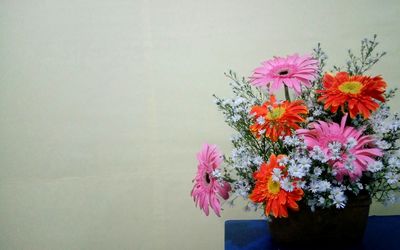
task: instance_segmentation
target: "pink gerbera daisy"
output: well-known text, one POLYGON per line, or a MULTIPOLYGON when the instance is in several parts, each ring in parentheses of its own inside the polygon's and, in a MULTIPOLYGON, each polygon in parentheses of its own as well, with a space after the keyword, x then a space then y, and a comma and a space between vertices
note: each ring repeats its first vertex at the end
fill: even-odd
POLYGON ((229 183, 217 179, 214 175, 214 170, 218 169, 222 161, 222 156, 218 149, 216 145, 204 144, 201 151, 197 154, 198 164, 198 170, 196 176, 194 180, 195 184, 191 192, 191 194, 196 204, 196 208, 199 203, 200 210, 201 208, 208 217, 209 213, 209 205, 219 217, 220 215, 221 207, 220 205, 219 196, 226 200, 229 198, 229 192, 231 189, 229 183))
POLYGON ((310 82, 316 79, 318 66, 318 61, 308 55, 300 56, 298 54, 294 54, 285 58, 279 57, 274 57, 274 59, 268 60, 263 62, 261 67, 255 69, 251 78, 251 83, 257 87, 269 86, 271 93, 274 93, 284 85, 293 89, 298 94, 300 94, 302 85, 309 87, 312 86, 310 82))
POLYGON ((367 170, 368 165, 374 163, 376 157, 382 156, 382 150, 373 146, 375 141, 370 135, 362 135, 362 132, 353 127, 344 125, 346 124, 347 114, 341 119, 341 124, 333 123, 327 123, 322 121, 318 121, 310 124, 311 129, 300 129, 296 131, 299 136, 304 136, 304 140, 309 150, 313 150, 315 146, 319 147, 321 149, 329 163, 336 171, 337 175, 336 176, 337 180, 342 181, 345 175, 349 176, 350 180, 354 181, 361 177, 363 171, 367 170))

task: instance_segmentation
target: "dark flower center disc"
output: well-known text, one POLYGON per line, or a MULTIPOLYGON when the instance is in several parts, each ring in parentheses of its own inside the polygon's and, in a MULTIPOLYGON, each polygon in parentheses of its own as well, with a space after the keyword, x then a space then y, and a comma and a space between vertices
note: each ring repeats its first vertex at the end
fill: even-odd
POLYGON ((211 182, 210 177, 208 173, 206 173, 205 178, 206 182, 209 184, 211 182))
POLYGON ((283 71, 279 71, 278 74, 281 76, 286 75, 290 72, 287 70, 281 70, 283 71))

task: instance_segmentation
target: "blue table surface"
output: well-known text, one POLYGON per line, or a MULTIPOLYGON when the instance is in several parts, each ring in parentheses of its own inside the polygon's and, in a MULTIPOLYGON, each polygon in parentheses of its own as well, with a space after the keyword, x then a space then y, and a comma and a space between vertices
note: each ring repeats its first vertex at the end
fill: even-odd
MULTIPOLYGON (((280 247, 273 242, 271 240, 267 223, 265 220, 229 220, 225 222, 225 250, 253 250, 260 249, 269 250, 288 249, 280 247)), ((357 246, 351 247, 343 247, 343 249, 356 250, 400 250, 400 216, 370 216, 368 220, 368 225, 365 234, 363 242, 357 246)))

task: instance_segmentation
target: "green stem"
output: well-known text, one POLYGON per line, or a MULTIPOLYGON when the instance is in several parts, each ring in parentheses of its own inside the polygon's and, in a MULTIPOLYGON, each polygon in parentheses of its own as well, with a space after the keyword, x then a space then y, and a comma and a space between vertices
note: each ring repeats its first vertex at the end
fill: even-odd
POLYGON ((290 98, 289 91, 288 87, 285 85, 284 86, 285 96, 286 100, 290 102, 290 98))

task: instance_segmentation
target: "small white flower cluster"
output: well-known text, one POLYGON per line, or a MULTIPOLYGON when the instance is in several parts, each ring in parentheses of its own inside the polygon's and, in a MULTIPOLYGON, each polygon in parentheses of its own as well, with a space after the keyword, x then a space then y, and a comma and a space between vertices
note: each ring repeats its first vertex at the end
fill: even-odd
POLYGON ((313 160, 318 161, 322 163, 326 163, 330 160, 335 161, 339 160, 343 160, 343 153, 345 153, 346 157, 344 164, 346 168, 350 171, 354 170, 353 169, 353 162, 355 159, 354 155, 352 154, 350 150, 356 146, 357 142, 358 141, 354 138, 350 137, 345 144, 342 145, 342 144, 336 141, 334 141, 328 144, 328 150, 327 154, 324 152, 322 150, 319 146, 314 146, 312 150, 310 151, 309 152, 309 157, 313 160))
POLYGON ((390 155, 389 157, 388 155, 388 161, 387 159, 388 164, 388 168, 392 170, 398 169, 400 166, 400 159, 399 157, 394 155, 390 155))
MULTIPOLYGON (((306 149, 303 138, 293 135, 282 138, 282 142, 289 150, 287 157, 281 159, 279 164, 286 167, 288 175, 282 178, 282 171, 277 169, 273 171, 273 177, 275 181, 279 180, 281 188, 289 192, 293 191, 294 187, 301 187, 306 194, 308 206, 313 210, 320 206, 324 208, 333 206, 337 208, 341 208, 346 207, 347 199, 346 192, 352 193, 356 195, 363 190, 376 190, 376 183, 364 183, 359 179, 352 181, 336 181, 336 170, 330 166, 331 163, 339 160, 343 162, 346 169, 353 172, 355 156, 351 153, 353 148, 358 144, 356 138, 350 138, 343 144, 335 141, 328 144, 328 152, 323 152, 321 148, 316 146, 311 150, 306 149), (346 155, 345 159, 342 155, 346 155)), ((367 170, 372 178, 381 179, 394 190, 400 188, 400 157, 393 154, 392 145, 391 141, 385 140, 382 134, 375 136, 376 141, 376 145, 382 149, 384 155, 368 165, 367 170)), ((386 195, 382 195, 382 200, 387 204, 400 201, 400 197, 396 197, 391 193, 386 191, 386 195)), ((393 137, 397 136, 394 132, 397 127, 392 125, 391 130, 393 137)))
POLYGON ((312 112, 312 116, 314 117, 318 117, 323 115, 327 113, 324 110, 322 105, 319 105, 315 107, 312 112))
POLYGON ((382 170, 383 168, 383 163, 380 161, 376 161, 372 163, 367 166, 367 170, 373 173, 375 173, 382 170))
POLYGON ((329 198, 333 201, 333 203, 336 207, 337 208, 344 208, 346 203, 347 197, 345 196, 343 188, 339 187, 334 187, 330 192, 329 198))
POLYGON ((310 151, 310 155, 311 159, 319 161, 323 163, 327 162, 328 160, 325 154, 319 146, 314 146, 312 150, 310 151))
POLYGON ((221 173, 220 169, 216 168, 218 169, 214 169, 212 172, 212 176, 218 179, 220 179, 222 177, 222 173, 221 173))
POLYGON ((337 208, 342 208, 346 207, 347 197, 344 192, 345 191, 345 187, 341 186, 337 186, 331 187, 331 183, 327 181, 322 181, 321 184, 314 184, 316 185, 315 189, 317 189, 317 190, 315 194, 312 195, 312 197, 308 198, 308 204, 313 212, 317 207, 323 207, 321 208, 327 207, 334 206, 337 208), (318 193, 317 193, 319 190, 318 189, 322 190, 318 193))
MULTIPOLYGON (((253 152, 250 147, 247 147, 243 140, 246 140, 239 134, 235 134, 231 136, 231 140, 234 146, 231 152, 231 155, 229 163, 231 168, 237 173, 247 176, 252 176, 254 169, 258 169, 264 161, 261 156, 253 152)), ((236 179, 233 183, 233 192, 235 195, 243 197, 245 199, 247 199, 251 188, 247 178, 242 177, 236 179)))
POLYGON ((260 116, 256 119, 256 122, 260 125, 264 125, 266 121, 264 117, 260 116))
POLYGON ((238 134, 233 134, 231 137, 231 141, 234 146, 235 146, 231 153, 231 159, 233 163, 233 166, 238 169, 243 169, 247 168, 251 166, 255 166, 258 168, 264 161, 261 156, 255 153, 253 153, 249 147, 245 147, 244 139, 242 135, 238 134))
POLYGON ((325 192, 331 188, 331 183, 325 180, 311 180, 310 185, 309 183, 309 188, 312 193, 321 193, 325 192))
POLYGON ((347 140, 347 144, 345 146, 346 150, 349 150, 353 148, 357 145, 357 140, 355 138, 351 137, 350 136, 347 140))
POLYGON ((263 163, 263 159, 260 156, 253 153, 247 148, 243 146, 238 147, 240 148, 234 148, 231 153, 231 159, 233 163, 233 166, 238 169, 245 169, 250 167, 251 166, 256 166, 257 168, 263 163))
POLYGON ((316 96, 312 93, 309 94, 311 95, 306 97, 307 101, 306 104, 309 110, 309 113, 306 119, 307 119, 307 123, 312 122, 313 122, 320 119, 323 115, 326 115, 326 111, 324 109, 322 104, 316 101, 317 100, 316 96))
POLYGON ((395 114, 391 122, 388 127, 389 127, 389 130, 396 132, 400 130, 400 116, 399 114, 395 114))
POLYGON ((317 207, 327 207, 334 206, 338 208, 342 208, 346 205, 347 199, 345 194, 346 186, 336 181, 330 181, 335 178, 334 173, 330 168, 326 168, 328 160, 336 160, 342 156, 343 150, 347 151, 355 146, 355 140, 350 139, 347 143, 343 145, 337 142, 331 143, 329 146, 329 155, 325 154, 320 147, 314 146, 312 150, 307 150, 304 146, 304 140, 295 135, 285 137, 283 141, 286 146, 295 146, 294 150, 290 151, 287 158, 283 158, 280 163, 281 164, 287 166, 288 175, 286 179, 280 181, 281 186, 285 191, 293 191, 293 183, 300 179, 296 184, 303 189, 307 197, 307 203, 313 211, 317 207))
POLYGON ((223 113, 225 117, 225 121, 229 124, 236 124, 240 122, 242 122, 246 119, 250 119, 249 114, 252 106, 256 104, 258 100, 254 99, 249 100, 240 96, 238 96, 232 99, 222 99, 224 100, 216 99, 216 101, 217 105, 221 105, 221 106, 225 107, 225 111, 223 113))
POLYGON ((222 186, 223 184, 225 181, 224 182, 224 178, 223 174, 219 168, 218 168, 214 170, 213 170, 211 174, 213 178, 214 177, 222 186))
POLYGON ((400 174, 392 172, 387 172, 385 175, 386 180, 389 185, 394 185, 399 183, 400 178, 400 174))
MULTIPOLYGON (((399 202, 400 200, 392 190, 399 189, 400 187, 400 160, 399 156, 395 155, 398 151, 398 138, 400 138, 400 118, 399 114, 391 115, 390 109, 388 105, 384 103, 382 103, 379 109, 372 114, 368 123, 374 131, 376 140, 375 142, 376 146, 382 149, 383 155, 381 159, 369 165, 367 170, 371 172, 375 178, 382 181, 378 185, 382 184, 388 188, 389 188, 389 192, 382 191, 376 196, 386 204, 391 204, 395 202, 399 202)), ((373 185, 367 186, 366 189, 377 189, 373 185)))
POLYGON ((311 166, 311 159, 303 156, 298 156, 300 157, 293 158, 289 160, 288 168, 288 172, 292 177, 297 178, 301 178, 305 177, 309 173, 311 166))
POLYGON ((382 139, 380 140, 375 141, 376 146, 384 150, 387 150, 391 148, 392 146, 392 144, 382 139))
MULTIPOLYGON (((288 177, 283 174, 282 169, 278 168, 274 168, 272 174, 272 180, 280 183, 280 188, 281 188, 286 191, 291 192, 296 188, 294 187, 301 185, 300 181, 296 180, 292 180, 294 179, 288 177)), ((284 157, 278 160, 278 162, 279 166, 287 166, 290 164, 289 159, 288 157, 284 157)), ((291 163, 295 164, 294 163, 293 160, 291 163)))
POLYGON ((372 114, 369 120, 369 124, 370 124, 374 131, 378 136, 383 134, 385 133, 389 133, 394 134, 399 132, 400 128, 400 115, 396 113, 392 116, 391 117, 390 108, 386 104, 382 104, 379 109, 372 114))
POLYGON ((243 197, 245 199, 247 199, 250 191, 251 189, 251 187, 247 181, 248 180, 242 179, 240 180, 238 180, 233 183, 233 191, 234 191, 236 195, 243 197))
POLYGON ((280 181, 279 180, 281 188, 285 190, 285 191, 292 192, 294 189, 294 183, 287 177, 282 178, 280 181))
POLYGON ((342 154, 342 144, 336 141, 329 143, 328 146, 331 156, 330 159, 335 160, 337 160, 341 158, 342 154))
POLYGON ((373 112, 369 119, 370 123, 372 126, 375 132, 383 132, 385 131, 383 121, 387 120, 390 116, 390 109, 386 104, 382 104, 377 111, 373 112))
POLYGON ((295 135, 291 135, 293 136, 285 136, 283 139, 283 141, 284 145, 289 146, 296 147, 305 148, 306 146, 303 140, 302 139, 295 135))

